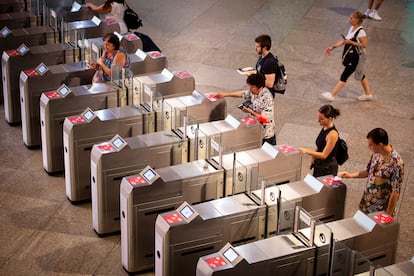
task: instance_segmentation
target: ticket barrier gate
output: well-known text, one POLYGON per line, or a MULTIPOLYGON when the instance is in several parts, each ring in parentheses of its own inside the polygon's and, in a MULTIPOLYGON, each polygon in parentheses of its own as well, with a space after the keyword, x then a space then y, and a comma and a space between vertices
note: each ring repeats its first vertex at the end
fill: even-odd
POLYGON ((281 228, 288 229, 287 233, 291 233, 294 228, 295 207, 300 206, 310 214, 319 213, 321 208, 329 215, 332 210, 337 218, 343 218, 343 212, 346 186, 342 184, 334 188, 323 183, 322 179, 317 179, 308 174, 304 180, 265 188, 248 193, 240 194, 190 206, 184 204, 175 211, 159 215, 156 222, 155 233, 155 248, 156 252, 155 265, 156 275, 194 275, 198 258, 217 251, 229 241, 234 246, 276 235, 281 233, 281 228), (342 212, 337 212, 336 208, 325 197, 340 199, 338 203, 342 205, 342 212), (318 206, 307 204, 310 200, 321 202, 318 206), (294 201, 287 200, 285 196, 287 196, 294 201))
MULTIPOLYGON (((82 200, 90 198, 90 191, 82 189, 78 189, 75 187, 84 187, 85 183, 89 183, 91 178, 90 174, 91 172, 90 167, 84 164, 90 164, 90 154, 93 144, 101 143, 110 139, 117 134, 124 138, 154 132, 155 121, 157 116, 153 111, 149 111, 138 105, 132 105, 99 110, 94 112, 93 102, 88 114, 96 115, 87 120, 80 122, 73 120, 65 125, 64 133, 67 135, 62 138, 62 131, 59 124, 64 118, 64 116, 60 116, 53 122, 54 128, 61 131, 48 132, 48 136, 44 131, 50 129, 47 122, 42 129, 42 151, 44 164, 57 159, 61 155, 63 167, 63 152, 65 151, 66 162, 68 170, 66 173, 72 180, 67 182, 70 188, 67 191, 68 198, 74 201, 82 200), (47 156, 48 151, 48 147, 55 150, 58 155, 52 156, 47 156), (84 191, 84 195, 79 195, 78 191, 84 191), (65 142, 63 147, 62 140, 65 142), (48 138, 53 135, 52 139, 48 138), (58 145, 55 141, 59 141, 58 145)), ((192 120, 193 123, 201 123, 208 122, 211 117, 215 117, 219 114, 224 114, 216 119, 224 119, 225 110, 216 110, 217 104, 208 105, 210 109, 205 108, 209 101, 202 101, 206 104, 198 104, 199 108, 187 110, 187 116, 191 118, 198 118, 198 120, 192 120), (213 111, 217 113, 215 116, 209 116, 213 111)), ((70 116, 67 106, 55 109, 66 116, 70 116)), ((83 100, 78 104, 87 106, 88 102, 83 100)), ((193 95, 200 96, 200 92, 194 90, 193 95)), ((181 162, 187 162, 187 158, 180 158, 181 162)), ((42 126, 45 121, 43 116, 42 121, 42 126)), ((41 103, 41 117, 42 115, 42 101, 41 103)), ((43 97, 43 101, 49 100, 43 97)), ((223 109, 226 105, 220 105, 223 109)), ((63 101, 58 105, 61 106, 63 101)))
MULTIPOLYGON (((121 224, 122 229, 121 233, 122 255, 125 256, 132 255, 125 250, 134 250, 129 247, 131 241, 127 238, 132 230, 137 241, 140 252, 138 261, 134 262, 134 267, 123 262, 124 267, 129 271, 135 271, 148 269, 153 267, 154 261, 154 225, 157 214, 172 210, 176 208, 184 201, 189 201, 194 203, 218 198, 223 196, 223 170, 217 169, 209 164, 206 160, 198 160, 192 162, 154 170, 147 166, 140 174, 130 176, 123 178, 121 185, 121 195, 120 199, 121 209, 121 213, 113 214, 121 217, 121 224), (132 216, 139 218, 136 220, 132 220, 128 218, 132 216)), ((135 257, 139 254, 133 254, 135 257)))
POLYGON ((25 70, 20 73, 19 88, 20 86, 20 104, 22 125, 23 141, 27 147, 32 147, 41 145, 40 121, 40 97, 43 92, 55 89, 64 83, 69 87, 90 84, 92 80, 95 70, 87 66, 84 61, 67 64, 62 64, 49 66, 49 67, 42 63, 40 64, 34 69, 25 70))
MULTIPOLYGON (((278 236, 244 245, 235 247, 227 245, 217 253, 212 254, 199 258, 196 275, 237 275, 243 271, 243 273, 255 271, 261 275, 331 275, 355 275, 369 270, 371 266, 392 264, 398 238, 399 225, 383 212, 370 215, 363 214, 361 211, 357 211, 354 217, 332 222, 325 224, 314 224, 314 227, 300 229, 295 236, 313 236, 313 243, 316 247, 313 260, 313 274, 296 273, 295 267, 286 265, 295 263, 286 261, 293 256, 284 251, 287 242, 280 239, 286 235, 278 236), (278 266, 278 259, 285 260, 285 266, 278 266), (228 248, 233 248, 225 258, 224 251, 228 248), (275 251, 280 253, 276 256, 270 256, 269 252, 275 251), (368 257, 370 253, 375 252, 375 256, 368 257), (291 268, 283 271, 278 269, 291 268), (327 250, 331 250, 330 257, 327 250), (335 240, 331 239, 332 233, 335 240)), ((295 256, 298 263, 306 260, 303 256, 295 256)), ((313 219, 309 216, 308 220, 312 223, 313 219)), ((303 212, 298 215, 304 216, 303 212)))
MULTIPOLYGON (((95 69, 89 68, 83 61, 75 63, 55 65, 48 67, 42 63, 34 70, 27 70, 20 73, 20 98, 23 136, 23 140, 26 146, 32 147, 41 145, 40 107, 40 97, 43 92, 48 91, 53 91, 63 83, 69 87, 90 84, 95 73, 95 69)), ((118 70, 116 74, 115 79, 111 80, 120 87, 124 85, 122 70, 118 70), (119 74, 120 78, 117 77, 119 74)), ((127 95, 126 90, 123 90, 124 96, 123 105, 127 105, 127 95)), ((131 60, 131 69, 136 68, 131 60)))
MULTIPOLYGON (((40 100, 40 116, 41 126, 42 148, 43 166, 46 172, 50 174, 60 172, 64 170, 63 137, 63 124, 65 117, 72 116, 74 112, 68 111, 68 103, 70 103, 70 110, 84 110, 84 105, 89 106, 95 110, 120 106, 119 102, 121 98, 122 90, 109 82, 107 83, 98 83, 91 85, 80 86, 69 88, 64 84, 56 91, 42 93, 40 100), (69 98, 80 99, 77 101, 60 101, 65 98, 69 98), (49 115, 54 113, 54 116, 49 115)), ((72 120, 79 123, 86 122, 91 118, 84 115, 93 113, 84 112, 79 116, 75 116, 72 120), (84 116, 84 120, 77 120, 76 118, 84 116)))
MULTIPOLYGON (((147 229, 146 224, 145 212, 147 214, 162 213, 160 208, 152 207, 152 209, 145 205, 141 204, 134 198, 140 195, 139 186, 132 185, 127 181, 128 177, 124 177, 121 183, 121 193, 120 197, 121 205, 121 241, 122 263, 124 268, 129 272, 134 272, 152 268, 154 264, 154 236, 152 236, 155 228, 147 229), (151 238, 148 242, 148 237, 146 237, 145 243, 150 243, 151 247, 147 247, 144 243, 143 236, 137 235, 137 231, 151 231, 151 238), (145 229, 147 230, 138 230, 140 229, 145 229)), ((232 179, 228 180, 226 177, 227 172, 225 170, 223 174, 223 193, 227 185, 232 185, 232 179), (230 181, 230 183, 226 183, 226 181, 230 181)), ((178 206, 183 202, 178 202, 174 206, 163 204, 164 207, 178 208, 178 206)), ((248 169, 247 167, 241 176, 242 177, 246 178, 248 169)), ((151 217, 151 222, 153 226, 155 223, 155 217, 151 217)), ((278 160, 275 160, 274 167, 278 165, 278 160)), ((281 180, 284 181, 289 181, 289 177, 281 180)), ((155 201, 155 204, 161 204, 161 202, 155 201)), ((163 196, 163 202, 167 199, 163 196)), ((234 177, 240 177, 240 175, 235 175, 234 177)), ((272 178, 276 178, 274 175, 272 178)))
MULTIPOLYGON (((123 106, 119 101, 112 102, 116 105, 111 105, 109 100, 103 100, 109 97, 118 97, 118 88, 108 84, 107 86, 98 85, 75 87, 69 88, 62 86, 56 91, 42 93, 40 100, 40 109, 41 129, 42 145, 43 167, 47 173, 56 173, 64 170, 63 137, 63 124, 65 117, 80 114, 88 107, 92 110, 103 109, 122 106, 121 108, 117 109, 116 113, 123 116, 131 116, 138 114, 144 113, 144 121, 143 134, 149 128, 148 125, 152 125, 153 118, 151 118, 150 112, 146 112, 139 106, 123 106), (96 99, 102 97, 101 101, 96 99)), ((139 57, 133 59, 132 64, 138 66, 133 66, 132 71, 142 71, 142 68, 149 70, 161 71, 166 63, 166 58, 158 56, 154 58, 145 54, 145 53, 138 49, 135 56, 139 57)), ((109 120, 118 118, 119 116, 106 118, 104 122, 109 120)), ((115 132, 111 137, 116 134, 115 132)))
MULTIPOLYGON (((232 246, 229 242, 217 252, 200 257, 195 270, 193 266, 192 275, 202 276, 207 275, 287 275, 309 276, 314 275, 314 261, 316 249, 313 242, 317 238, 317 233, 313 231, 308 236, 304 236, 299 232, 301 224, 312 224, 311 228, 315 227, 311 218, 305 211, 301 210, 301 215, 295 216, 295 229, 292 233, 272 237, 236 246, 232 246)), ((164 228, 168 228, 167 224, 164 228)))
MULTIPOLYGON (((20 45, 17 49, 5 51, 2 57, 2 68, 5 110, 5 117, 7 122, 11 124, 21 123, 21 115, 19 93, 19 76, 21 71, 30 69, 43 62, 47 66, 60 64, 77 62, 83 59, 88 60, 97 59, 100 55, 103 43, 103 37, 86 39, 77 43, 75 47, 72 42, 68 43, 53 44, 28 47, 24 44, 20 45)), ((129 51, 127 53, 133 53, 142 46, 142 42, 136 35, 128 34, 120 37, 121 46, 129 51)), ((133 63, 135 66, 136 59, 135 57, 133 63)), ((131 69, 136 70, 136 68, 131 69)))
MULTIPOLYGON (((288 145, 278 145, 274 147, 266 143, 260 148, 254 148, 230 154, 226 154, 222 156, 221 165, 226 171, 226 179, 225 183, 232 183, 232 185, 226 185, 225 195, 227 196, 247 191, 255 190, 260 188, 259 175, 266 175, 269 182, 276 183, 291 182, 299 180, 301 176, 302 157, 296 149, 288 145)), ((220 164, 219 157, 214 157, 213 162, 220 164)))
MULTIPOLYGON (((155 168, 160 168, 183 163, 190 161, 205 159, 201 158, 195 159, 194 156, 189 156, 189 139, 185 132, 180 130, 164 131, 141 135, 133 137, 121 139, 114 138, 113 140, 99 144, 93 146, 91 156, 91 174, 92 196, 92 205, 99 208, 92 208, 92 215, 96 224, 93 225, 95 230, 98 234, 106 234, 115 232, 120 230, 119 222, 117 219, 119 212, 119 204, 112 204, 119 201, 119 185, 123 177, 140 172, 145 166, 149 165, 155 168), (121 145, 114 145, 114 140, 121 145)), ((204 123, 199 125, 200 135, 204 129, 211 129, 216 125, 228 125, 227 130, 216 129, 216 133, 212 136, 204 137, 205 144, 201 145, 198 150, 206 152, 207 144, 216 143, 218 148, 228 151, 234 141, 238 140, 245 142, 240 144, 238 150, 248 149, 260 147, 261 141, 261 134, 260 130, 261 126, 258 122, 254 127, 241 124, 231 127, 231 125, 236 119, 229 114, 225 120, 204 123), (233 137, 232 141, 222 138, 224 137, 233 137)), ((214 155, 214 149, 209 149, 209 152, 198 156, 207 156, 214 155)), ((188 127, 188 129, 197 127, 193 125, 188 127)))
POLYGON ((160 73, 134 77, 133 82, 133 93, 131 93, 129 102, 136 104, 148 104, 152 106, 148 107, 152 110, 153 98, 158 98, 158 91, 162 91, 163 98, 175 97, 189 95, 191 94, 195 87, 194 77, 188 72, 184 71, 171 71, 165 68, 160 73), (179 93, 175 92, 177 91, 182 91, 179 93))

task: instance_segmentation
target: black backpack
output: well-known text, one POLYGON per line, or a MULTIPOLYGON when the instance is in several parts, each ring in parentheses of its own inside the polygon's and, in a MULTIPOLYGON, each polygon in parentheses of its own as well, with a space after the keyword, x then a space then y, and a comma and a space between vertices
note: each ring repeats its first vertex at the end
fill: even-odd
POLYGON ((338 137, 337 146, 337 151, 336 158, 337 162, 339 165, 343 165, 349 158, 348 151, 348 147, 346 143, 343 139, 339 138, 338 137))
POLYGON ((285 93, 287 82, 287 73, 284 64, 282 64, 279 60, 277 56, 275 56, 275 58, 277 66, 277 79, 276 79, 274 84, 273 89, 276 93, 283 94, 285 93))
POLYGON ((142 21, 139 17, 136 12, 132 10, 129 6, 125 4, 126 6, 123 19, 128 29, 129 30, 133 29, 137 29, 142 26, 143 26, 142 21))

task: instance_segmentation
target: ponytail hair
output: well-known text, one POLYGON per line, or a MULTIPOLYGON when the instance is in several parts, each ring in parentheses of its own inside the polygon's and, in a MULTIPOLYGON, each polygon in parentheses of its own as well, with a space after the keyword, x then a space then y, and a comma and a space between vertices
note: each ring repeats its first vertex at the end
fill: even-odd
POLYGON ((323 114, 326 118, 335 118, 340 115, 340 110, 335 108, 331 105, 325 105, 321 107, 320 106, 319 113, 323 114))

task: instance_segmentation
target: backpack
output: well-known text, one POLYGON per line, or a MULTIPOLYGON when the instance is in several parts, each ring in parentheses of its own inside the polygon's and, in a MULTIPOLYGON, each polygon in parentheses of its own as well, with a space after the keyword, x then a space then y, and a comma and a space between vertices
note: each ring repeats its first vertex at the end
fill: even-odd
POLYGON ((123 19, 128 29, 129 30, 133 29, 137 29, 142 26, 143 26, 142 21, 139 17, 136 12, 131 9, 127 4, 125 10, 123 19))
POLYGON ((276 55, 275 58, 277 66, 277 79, 276 79, 274 84, 273 89, 276 93, 282 94, 286 93, 285 92, 287 81, 287 73, 285 67, 279 60, 276 55))
POLYGON ((339 138, 337 142, 337 151, 336 158, 337 162, 339 165, 343 165, 349 158, 348 151, 348 147, 344 139, 339 138))

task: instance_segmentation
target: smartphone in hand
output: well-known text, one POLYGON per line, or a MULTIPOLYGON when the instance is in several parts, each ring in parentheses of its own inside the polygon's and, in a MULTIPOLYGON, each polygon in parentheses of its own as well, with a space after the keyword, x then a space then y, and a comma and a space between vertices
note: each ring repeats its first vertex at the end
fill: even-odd
POLYGON ((346 40, 345 36, 342 34, 341 33, 341 37, 345 40, 346 40))

